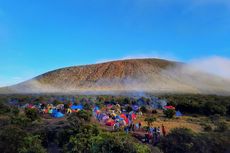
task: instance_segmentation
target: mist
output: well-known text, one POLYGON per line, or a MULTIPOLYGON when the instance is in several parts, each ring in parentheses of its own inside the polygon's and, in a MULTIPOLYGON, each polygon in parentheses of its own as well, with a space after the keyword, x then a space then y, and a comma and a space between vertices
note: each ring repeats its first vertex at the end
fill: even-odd
POLYGON ((178 63, 164 69, 161 69, 158 73, 139 74, 122 78, 118 78, 114 77, 113 79, 100 78, 95 82, 88 82, 90 81, 81 82, 82 86, 74 86, 74 82, 68 82, 68 80, 61 84, 54 84, 56 85, 46 84, 42 83, 35 79, 8 88, 8 91, 15 93, 63 93, 68 94, 72 93, 85 94, 106 94, 111 95, 129 93, 134 93, 137 95, 143 95, 146 93, 160 94, 171 93, 184 94, 182 93, 205 94, 230 95, 230 60, 226 58, 220 57, 215 56, 215 57, 191 60, 191 62, 183 64, 184 63, 178 63))

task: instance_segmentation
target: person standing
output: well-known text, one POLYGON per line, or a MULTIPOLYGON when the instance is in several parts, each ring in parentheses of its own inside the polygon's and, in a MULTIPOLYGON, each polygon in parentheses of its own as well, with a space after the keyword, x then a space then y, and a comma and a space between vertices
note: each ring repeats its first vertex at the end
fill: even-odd
POLYGON ((162 123, 162 133, 165 138, 166 135, 166 130, 164 125, 162 123))
POLYGON ((140 130, 142 125, 140 121, 139 124, 139 130, 140 130))

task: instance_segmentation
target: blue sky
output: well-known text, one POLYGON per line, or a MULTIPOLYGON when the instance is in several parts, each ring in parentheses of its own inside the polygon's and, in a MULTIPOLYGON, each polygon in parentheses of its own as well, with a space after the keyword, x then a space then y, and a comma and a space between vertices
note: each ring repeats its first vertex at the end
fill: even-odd
POLYGON ((0 0, 0 86, 9 85, 26 80, 42 73, 58 68, 69 66, 96 63, 102 61, 117 59, 141 57, 157 57, 183 61, 214 56, 218 56, 226 58, 230 57, 230 0, 135 0, 19 0, 0 0))

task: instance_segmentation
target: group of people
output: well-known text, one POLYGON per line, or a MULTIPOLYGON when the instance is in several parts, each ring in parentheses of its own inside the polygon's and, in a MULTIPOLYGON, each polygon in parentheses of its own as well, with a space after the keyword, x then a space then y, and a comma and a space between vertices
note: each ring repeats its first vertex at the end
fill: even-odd
POLYGON ((146 134, 145 135, 145 141, 148 143, 153 143, 151 144, 156 145, 160 140, 161 136, 166 136, 166 130, 164 125, 162 124, 161 128, 159 127, 149 127, 149 128, 146 134))
POLYGON ((136 132, 134 131, 141 130, 142 129, 142 125, 140 121, 139 123, 133 124, 135 123, 132 123, 124 127, 124 131, 127 133, 132 132, 136 132))

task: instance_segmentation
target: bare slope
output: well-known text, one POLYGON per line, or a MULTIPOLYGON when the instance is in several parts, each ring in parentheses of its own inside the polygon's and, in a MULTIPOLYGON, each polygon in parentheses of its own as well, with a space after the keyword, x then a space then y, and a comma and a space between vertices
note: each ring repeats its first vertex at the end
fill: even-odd
POLYGON ((29 92, 33 93, 42 92, 112 92, 133 91, 142 92, 165 93, 214 93, 221 94, 230 93, 228 87, 230 85, 229 81, 197 71, 191 69, 184 64, 180 63, 157 59, 134 59, 132 60, 126 60, 110 62, 99 64, 64 68, 46 73, 31 80, 14 86, 8 87, 8 92, 28 93, 29 92))

